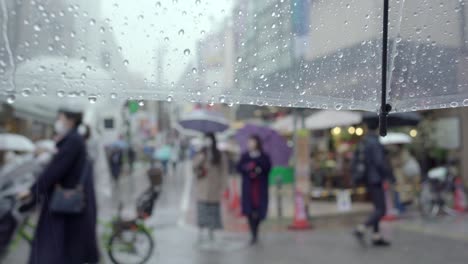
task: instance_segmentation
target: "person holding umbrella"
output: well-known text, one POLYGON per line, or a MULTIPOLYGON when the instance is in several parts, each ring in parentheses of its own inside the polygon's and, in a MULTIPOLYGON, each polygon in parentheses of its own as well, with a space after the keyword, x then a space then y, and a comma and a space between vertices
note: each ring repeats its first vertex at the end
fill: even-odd
POLYGON ((242 155, 237 165, 237 169, 242 176, 242 212, 248 219, 251 235, 251 245, 258 243, 258 235, 260 224, 266 217, 268 208, 268 178, 271 168, 271 164, 270 157, 263 151, 262 142, 259 136, 253 134, 248 141, 248 150, 244 153, 242 155))
POLYGON ((218 150, 217 141, 214 133, 207 133, 205 136, 205 142, 204 146, 195 156, 193 162, 193 169, 195 173, 197 181, 196 185, 197 195, 198 226, 200 229, 200 239, 201 237, 201 232, 204 228, 208 229, 210 241, 214 239, 214 231, 222 228, 221 212, 220 207, 220 201, 224 187, 225 180, 227 175, 227 161, 224 154, 223 154, 218 150))

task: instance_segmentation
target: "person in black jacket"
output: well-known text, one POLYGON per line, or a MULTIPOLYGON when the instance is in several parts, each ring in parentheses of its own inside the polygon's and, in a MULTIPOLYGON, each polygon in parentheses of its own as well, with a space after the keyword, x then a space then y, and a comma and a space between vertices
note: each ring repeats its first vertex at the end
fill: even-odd
POLYGON ((85 207, 82 213, 75 215, 68 215, 55 213, 50 210, 49 205, 55 186, 60 185, 64 188, 75 188, 79 182, 84 169, 87 156, 86 146, 83 138, 78 132, 78 127, 81 123, 82 113, 70 110, 60 110, 55 125, 55 131, 57 135, 57 152, 30 190, 30 194, 35 202, 40 202, 42 207, 32 244, 29 264, 71 264, 98 263, 99 257, 96 234, 97 213, 92 168, 87 170, 88 172, 83 183, 83 189, 85 197, 85 207))
POLYGON ((368 193, 374 206, 374 210, 365 223, 358 225, 354 231, 354 235, 360 243, 365 243, 365 234, 366 228, 373 228, 372 244, 375 246, 389 246, 391 243, 383 238, 380 232, 380 222, 386 212, 385 192, 383 186, 387 181, 394 182, 393 176, 383 145, 380 143, 377 131, 378 127, 378 121, 371 121, 367 123, 368 133, 360 144, 363 144, 364 159, 365 167, 365 173, 364 182, 368 193))

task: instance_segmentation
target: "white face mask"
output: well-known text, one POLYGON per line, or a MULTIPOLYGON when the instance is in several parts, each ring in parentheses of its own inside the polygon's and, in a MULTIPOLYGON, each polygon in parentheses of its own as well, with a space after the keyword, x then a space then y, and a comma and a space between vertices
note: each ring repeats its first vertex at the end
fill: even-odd
POLYGON ((62 121, 58 120, 57 120, 54 125, 54 129, 55 131, 58 135, 62 135, 67 134, 65 133, 69 130, 68 129, 62 121))

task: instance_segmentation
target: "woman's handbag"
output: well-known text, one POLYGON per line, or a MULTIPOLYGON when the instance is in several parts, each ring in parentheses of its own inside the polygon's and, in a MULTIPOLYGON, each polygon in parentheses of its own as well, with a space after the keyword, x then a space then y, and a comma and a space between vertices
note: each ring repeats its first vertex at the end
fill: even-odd
POLYGON ((90 162, 86 157, 82 173, 79 182, 75 188, 69 189, 64 188, 60 185, 56 185, 49 206, 50 211, 54 213, 61 214, 78 214, 84 211, 85 205, 84 184, 89 172, 90 162))

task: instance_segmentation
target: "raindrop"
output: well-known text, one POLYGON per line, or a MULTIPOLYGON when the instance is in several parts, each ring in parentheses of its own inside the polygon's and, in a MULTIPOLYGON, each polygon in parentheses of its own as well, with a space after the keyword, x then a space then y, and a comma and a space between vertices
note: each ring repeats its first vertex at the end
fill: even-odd
POLYGON ((205 35, 206 31, 205 33, 205 30, 201 30, 200 34, 203 35, 205 35))
POLYGON ((41 31, 41 25, 39 24, 35 24, 33 27, 34 30, 38 32, 41 31))
POLYGON ((16 100, 16 96, 13 94, 11 94, 7 96, 6 101, 8 104, 13 104, 16 100))
POLYGON ((142 107, 143 105, 144 107, 144 101, 143 100, 139 100, 138 103, 138 105, 142 107))
POLYGON ((143 15, 139 15, 138 18, 138 20, 143 20, 144 18, 144 16, 143 15))
POLYGON ((156 3, 156 7, 159 8, 161 7, 161 2, 159 1, 157 2, 156 3))
POLYGON ((180 29, 178 33, 180 36, 184 35, 184 33, 185 33, 183 29, 180 29))
POLYGON ((339 59, 343 58, 344 55, 341 51, 338 55, 338 58, 341 58, 339 59))
POLYGON ((45 71, 46 69, 46 67, 42 65, 40 66, 39 67, 39 71, 45 71))
POLYGON ((350 4, 347 4, 346 7, 347 8, 349 9, 351 7, 350 4))
POLYGON ((241 63, 243 59, 241 58, 243 57, 238 57, 237 60, 238 63, 241 63))
POLYGON ((96 20, 94 19, 90 19, 89 21, 89 25, 94 26, 96 24, 96 20))
POLYGON ((276 24, 272 24, 271 28, 274 29, 276 28, 276 24))
POLYGON ((104 27, 100 27, 100 33, 104 33, 105 32, 105 28, 104 27))
POLYGON ((224 104, 226 101, 226 97, 223 95, 222 94, 219 98, 219 103, 224 104))
POLYGON ((415 93, 411 92, 410 94, 409 92, 409 97, 411 98, 415 97, 415 93))
POLYGON ((30 88, 25 88, 21 91, 23 92, 21 93, 23 97, 27 97, 31 95, 31 91, 32 92, 30 88))
POLYGON ((451 102, 450 105, 453 109, 454 108, 458 107, 459 104, 456 102, 451 102))
POLYGON ((168 36, 167 38, 166 36, 164 39, 165 42, 168 42, 169 40, 168 36))
POLYGON ((195 68, 196 67, 192 68, 192 73, 195 74, 197 73, 197 69, 195 68))
POLYGON ((463 106, 468 106, 468 99, 465 99, 463 102, 463 106))
POLYGON ((172 102, 173 101, 173 97, 170 95, 168 95, 166 100, 168 101, 166 102, 172 102))
POLYGON ((190 53, 190 49, 185 49, 184 51, 184 55, 189 56, 191 52, 190 53))
POLYGON ((336 104, 335 106, 335 110, 337 110, 338 111, 342 109, 343 105, 341 104, 336 104))
POLYGON ((201 4, 201 0, 196 0, 195 3, 195 4, 200 5, 201 4))
POLYGON ((80 77, 82 78, 80 79, 86 79, 87 77, 88 76, 84 73, 82 73, 80 77))
POLYGON ((111 99, 116 99, 117 98, 117 94, 115 93, 111 93, 110 96, 111 99))
POLYGON ((93 94, 92 94, 88 96, 88 99, 89 103, 93 104, 97 102, 97 96, 93 94))
POLYGON ((124 60, 123 63, 126 67, 127 66, 129 65, 129 61, 128 60, 124 60))
POLYGON ((257 71, 258 69, 255 65, 253 68, 253 71, 257 71))
POLYGON ((64 90, 58 90, 57 92, 57 96, 60 97, 64 97, 66 93, 65 92, 64 90))

